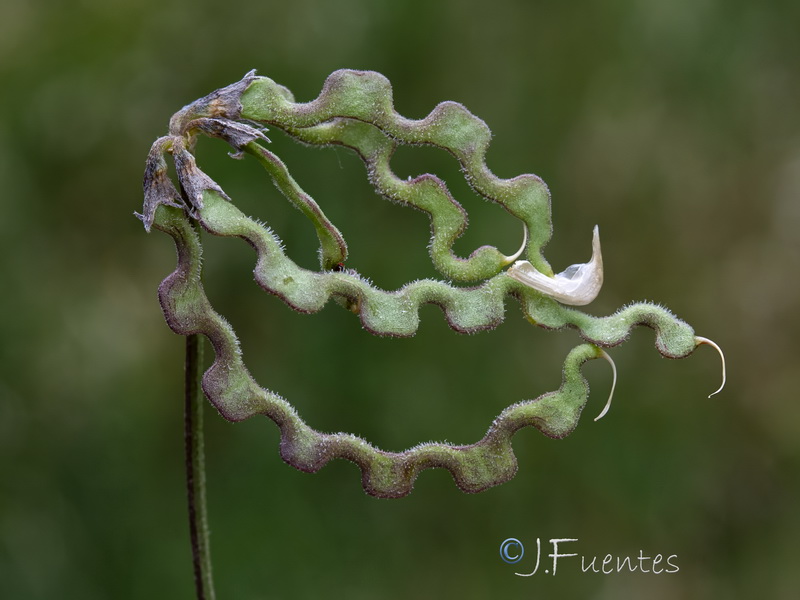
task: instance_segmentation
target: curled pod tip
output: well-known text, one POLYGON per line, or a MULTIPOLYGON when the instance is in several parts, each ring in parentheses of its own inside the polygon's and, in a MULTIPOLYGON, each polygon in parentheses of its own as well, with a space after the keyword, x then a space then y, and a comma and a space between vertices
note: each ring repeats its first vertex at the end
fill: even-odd
POLYGON ((598 348, 601 357, 607 361, 611 365, 613 376, 611 389, 606 404, 601 412, 594 420, 596 422, 600 419, 605 416, 610 408, 617 381, 617 371, 616 366, 610 355, 603 350, 598 348))
POLYGON ((719 345, 706 337, 695 336, 696 346, 699 346, 704 344, 712 347, 719 353, 722 364, 722 382, 719 388, 708 396, 708 399, 722 391, 726 384, 726 363, 724 354, 719 345))

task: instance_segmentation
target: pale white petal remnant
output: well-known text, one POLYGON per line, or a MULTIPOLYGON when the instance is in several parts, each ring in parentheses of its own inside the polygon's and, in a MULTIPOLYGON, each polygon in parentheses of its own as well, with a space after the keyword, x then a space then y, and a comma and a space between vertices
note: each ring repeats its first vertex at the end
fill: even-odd
POLYGON ((586 305, 596 298, 602 286, 603 280, 603 266, 599 235, 599 227, 594 227, 592 244, 593 250, 591 259, 588 263, 574 264, 568 267, 562 272, 552 277, 547 276, 537 271, 529 261, 517 261, 508 269, 507 274, 516 280, 534 289, 547 295, 564 304, 577 306, 586 305))

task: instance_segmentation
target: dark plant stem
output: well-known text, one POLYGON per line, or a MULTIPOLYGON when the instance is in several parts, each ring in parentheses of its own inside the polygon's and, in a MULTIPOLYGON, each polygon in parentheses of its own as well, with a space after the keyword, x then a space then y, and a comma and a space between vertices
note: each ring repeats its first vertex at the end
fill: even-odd
POLYGON ((215 596, 212 576, 205 488, 205 469, 203 439, 203 417, 204 397, 201 385, 201 379, 203 371, 203 347, 204 339, 198 334, 186 336, 185 381, 185 405, 184 418, 186 482, 191 544, 197 600, 213 600, 215 596))

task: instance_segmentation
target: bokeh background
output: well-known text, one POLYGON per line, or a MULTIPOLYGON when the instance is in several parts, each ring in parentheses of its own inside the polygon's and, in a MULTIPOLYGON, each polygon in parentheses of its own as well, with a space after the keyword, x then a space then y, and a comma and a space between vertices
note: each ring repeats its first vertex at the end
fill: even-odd
MULTIPOLYGON (((0 287, 0 597, 12 599, 192 598, 193 594, 182 468, 182 340, 167 329, 156 300, 156 286, 175 264, 172 243, 158 232, 147 235, 132 214, 140 205, 145 153, 177 108, 256 69, 290 88, 300 101, 315 98, 327 74, 341 67, 379 70, 393 81, 398 112, 419 119, 443 99, 461 101, 495 132, 487 163, 502 178, 534 171, 551 187, 555 234, 545 253, 556 270, 589 259, 591 228, 600 224, 606 269, 605 289, 587 311, 602 316, 633 300, 658 300, 724 347, 729 361, 729 383, 721 395, 706 399, 720 381, 719 359, 707 346, 681 362, 661 359, 646 328, 612 352, 621 374, 611 414, 593 424, 611 384, 607 365, 588 364, 584 371, 594 387, 584 419, 571 437, 555 442, 530 429, 514 438, 521 469, 513 481, 478 495, 461 494, 444 471, 425 471, 408 498, 390 501, 365 496, 355 466, 339 460, 312 476, 281 463, 276 426, 264 418, 234 425, 207 413, 207 455, 213 555, 219 598, 795 598, 800 585, 800 407, 798 396, 800 169, 800 4, 794 1, 622 0, 613 2, 339 1, 250 2, 85 0, 77 2, 5 0, 0 8, 0 287), (583 574, 578 559, 563 559, 556 576, 515 577, 533 567, 532 557, 513 567, 499 560, 499 543, 516 536, 535 554, 536 538, 578 538, 568 549, 586 556, 677 555, 678 574, 583 574)), ((206 239, 206 281, 209 296, 240 333, 247 362, 260 382, 290 399, 315 428, 355 432, 386 449, 399 450, 428 439, 473 443, 505 406, 558 387, 562 362, 578 335, 531 328, 510 301, 506 322, 495 331, 465 337, 448 330, 438 308, 424 307, 419 335, 409 340, 376 339, 361 330, 355 317, 334 304, 313 316, 295 314, 253 284, 253 251, 237 239, 206 239)), ((359 160, 345 150, 302 148, 274 130, 272 147, 343 232, 352 252, 348 263, 387 289, 434 273, 426 253, 427 217, 374 197, 359 160)), ((312 228, 278 193, 254 161, 230 161, 221 142, 201 141, 199 161, 242 207, 272 225, 297 263, 314 268, 316 249, 312 228)), ((471 227, 455 247, 463 256, 485 242, 510 252, 519 245, 519 224, 469 191, 450 156, 431 148, 401 149, 394 162, 398 174, 440 173, 471 215, 471 227)))

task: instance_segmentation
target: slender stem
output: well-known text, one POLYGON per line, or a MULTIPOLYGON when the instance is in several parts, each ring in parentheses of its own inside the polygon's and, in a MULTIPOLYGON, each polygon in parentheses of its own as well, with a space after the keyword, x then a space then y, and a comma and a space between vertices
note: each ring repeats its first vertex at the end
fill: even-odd
POLYGON ((201 386, 201 379, 203 371, 203 347, 204 339, 198 334, 186 336, 185 383, 185 403, 184 420, 186 481, 191 544, 197 600, 214 600, 215 596, 212 576, 205 488, 205 467, 203 441, 203 416, 204 398, 201 386))

